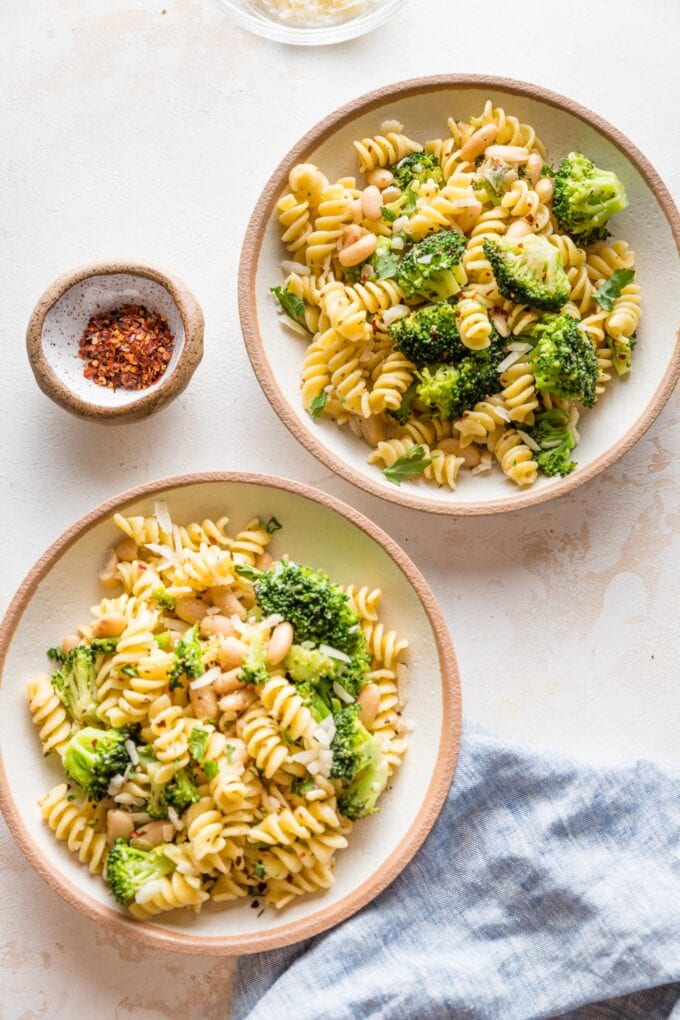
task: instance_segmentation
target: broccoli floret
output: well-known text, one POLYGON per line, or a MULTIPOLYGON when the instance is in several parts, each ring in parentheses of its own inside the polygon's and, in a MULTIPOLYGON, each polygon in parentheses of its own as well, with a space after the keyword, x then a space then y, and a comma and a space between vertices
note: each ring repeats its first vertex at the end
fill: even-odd
POLYGON ((450 363, 464 356, 468 351, 461 341, 456 321, 455 307, 444 300, 419 308, 390 326, 388 332, 394 347, 403 353, 416 367, 421 368, 434 362, 450 363))
POLYGON ((569 399, 577 400, 588 408, 595 403, 598 372, 596 352, 588 336, 579 328, 578 321, 568 314, 554 315, 544 315, 530 330, 528 337, 535 346, 529 356, 533 368, 536 385, 540 390, 569 399))
POLYGON ((150 817, 155 820, 160 819, 164 819, 168 817, 168 813, 167 809, 168 805, 165 793, 166 786, 152 783, 150 789, 150 794, 145 806, 145 810, 150 817))
POLYGON ((503 357, 502 342, 496 337, 489 347, 479 352, 470 353, 455 365, 440 364, 427 367, 420 373, 417 394, 419 400, 430 407, 434 407, 439 415, 446 420, 455 420, 464 412, 473 408, 476 403, 497 391, 499 387, 499 380, 497 368, 503 357))
POLYGON ((567 414, 560 409, 555 408, 538 414, 531 432, 532 436, 542 449, 535 457, 541 471, 548 476, 567 475, 576 468, 576 463, 570 459, 569 455, 578 442, 578 435, 567 414))
POLYGON ((195 762, 200 765, 204 762, 208 741, 213 730, 196 723, 192 728, 188 740, 188 745, 189 751, 195 762))
POLYGON ((94 727, 85 727, 76 733, 66 746, 63 757, 63 767, 68 778, 79 785, 90 799, 99 800, 106 794, 110 782, 114 775, 122 774, 131 760, 124 744, 129 738, 129 731, 118 729, 98 729, 94 727))
POLYGON ((359 619, 352 609, 347 597, 338 586, 332 583, 324 571, 314 571, 309 567, 290 561, 279 561, 269 570, 259 575, 254 584, 255 595, 264 615, 279 614, 293 626, 297 642, 312 641, 315 645, 324 644, 351 655, 365 646, 365 640, 359 626, 359 619))
POLYGON ((263 635, 258 631, 254 631, 251 637, 247 656, 242 665, 239 677, 240 682, 258 685, 264 683, 270 678, 266 663, 266 650, 263 635))
POLYGON ((296 683, 311 682, 316 682, 319 678, 333 675, 336 671, 337 661, 324 654, 317 648, 305 648, 294 643, 284 661, 284 665, 289 675, 296 683))
POLYGON ((331 714, 331 683, 328 678, 315 683, 311 681, 304 681, 296 685, 296 693, 302 697, 304 703, 315 719, 319 721, 331 714))
POLYGON ((444 185, 444 175, 437 156, 430 152, 414 152, 405 156, 396 164, 390 167, 396 186, 404 190, 414 181, 422 183, 431 179, 439 186, 444 185))
POLYGON ((153 590, 152 595, 159 607, 170 611, 174 611, 176 604, 176 599, 168 593, 166 588, 162 585, 159 585, 153 590))
POLYGON ((559 252, 544 236, 531 234, 523 237, 503 237, 496 239, 486 238, 483 242, 484 255, 489 262, 500 292, 505 297, 522 304, 528 304, 547 311, 558 311, 570 298, 570 285, 559 252))
POLYGON ((627 207, 628 203, 623 185, 613 172, 599 169, 582 153, 572 152, 562 160, 554 177, 553 212, 561 231, 572 234, 580 245, 588 244, 607 236, 605 225, 611 216, 627 207))
POLYGON ((164 856, 161 847, 148 851, 131 847, 124 838, 116 838, 106 860, 105 879, 117 901, 124 905, 132 902, 138 889, 147 883, 161 878, 173 871, 175 867, 174 863, 164 856))
POLYGON ((460 263, 466 243, 464 237, 452 230, 446 230, 427 236, 409 249, 399 265, 396 277, 397 282, 407 298, 418 295, 432 301, 449 298, 458 292, 468 280, 460 263))
POLYGON ((338 806, 341 813, 346 817, 353 821, 374 813, 376 809, 376 802, 386 785, 388 777, 388 767, 385 761, 376 757, 369 767, 342 791, 338 799, 338 806))
POLYGON ((199 798, 198 790, 189 773, 186 769, 180 769, 173 777, 172 781, 165 787, 165 797, 167 804, 175 809, 180 816, 191 804, 197 802, 199 798))
POLYGON ((370 734, 359 720, 360 707, 357 703, 341 708, 334 716, 335 732, 331 745, 333 759, 331 777, 349 782, 375 761, 376 753, 380 756, 381 746, 380 738, 370 734))
POLYGON ((52 674, 52 685, 61 702, 75 721, 82 724, 90 724, 98 721, 96 713, 96 671, 94 662, 95 650, 85 644, 74 647, 65 657, 60 670, 52 674))
POLYGON ((200 676, 205 672, 202 660, 200 644, 198 638, 198 626, 194 625, 182 635, 176 645, 174 654, 175 658, 174 664, 170 672, 170 689, 181 686, 182 678, 195 678, 200 676))
POLYGON ((634 333, 630 338, 622 337, 618 339, 612 339, 613 363, 615 370, 620 377, 627 374, 631 371, 632 365, 632 352, 636 346, 637 338, 634 333))
POLYGON ((356 698, 365 684, 371 664, 370 656, 365 645, 358 651, 347 664, 341 664, 334 678, 352 697, 356 698))

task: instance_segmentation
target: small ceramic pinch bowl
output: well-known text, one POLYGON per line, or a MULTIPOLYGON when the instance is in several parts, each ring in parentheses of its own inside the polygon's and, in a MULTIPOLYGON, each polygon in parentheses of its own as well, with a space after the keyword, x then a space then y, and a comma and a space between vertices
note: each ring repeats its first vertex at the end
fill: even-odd
POLYGON ((184 476, 148 484, 124 494, 95 509, 76 522, 43 555, 19 589, 0 628, 0 808, 27 859, 56 892, 94 921, 134 940, 170 950, 209 955, 244 953, 272 949, 317 935, 361 909, 397 877, 422 844, 442 808, 453 776, 459 746, 461 715, 459 679, 454 651, 443 617, 425 580, 397 543, 356 510, 309 486, 270 476, 222 473, 184 476), (115 903, 101 877, 92 875, 42 821, 37 798, 64 780, 60 762, 54 755, 43 756, 26 698, 26 680, 46 670, 45 648, 89 616, 89 608, 102 597, 96 574, 103 554, 121 535, 111 519, 115 511, 130 516, 154 514, 155 500, 165 500, 173 520, 179 524, 228 516, 230 535, 252 519, 275 515, 282 527, 272 539, 273 552, 327 571, 336 582, 382 589, 381 622, 408 639, 408 684, 405 715, 412 724, 405 758, 381 799, 379 813, 356 823, 346 848, 337 853, 334 885, 318 894, 299 897, 283 909, 250 909, 252 897, 225 903, 206 903, 198 915, 188 910, 170 911, 147 921, 137 921, 115 903))
POLYGON ((171 401, 185 389, 202 357, 204 321, 202 311, 194 296, 180 280, 156 268, 139 264, 119 262, 88 265, 66 273, 51 284, 39 300, 28 323, 26 339, 29 360, 39 388, 54 401, 76 416, 109 424, 128 423, 152 414, 171 401), (79 343, 90 317, 127 304, 138 304, 165 317, 174 338, 172 357, 160 379, 145 389, 133 390, 100 386, 83 375, 85 363, 79 356, 79 343))

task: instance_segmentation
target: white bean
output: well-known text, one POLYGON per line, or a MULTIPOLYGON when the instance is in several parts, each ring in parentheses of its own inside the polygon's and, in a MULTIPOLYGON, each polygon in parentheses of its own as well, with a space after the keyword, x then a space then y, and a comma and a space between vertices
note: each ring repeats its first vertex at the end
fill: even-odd
POLYGON ((255 564, 258 569, 263 571, 268 570, 271 565, 275 562, 273 557, 266 549, 256 560, 255 564))
POLYGON ((190 700, 197 719, 214 719, 217 714, 217 695, 212 685, 207 685, 196 689, 190 688, 190 700))
POLYGON ((453 437, 448 437, 441 440, 438 445, 438 449, 442 450, 447 454, 452 454, 458 457, 462 457, 467 468, 471 468, 477 466, 480 462, 481 457, 479 452, 473 444, 462 448, 459 440, 453 437))
POLYGON ((351 267, 360 263, 372 255, 376 248, 377 244, 377 239, 374 234, 368 233, 363 236, 356 242, 341 250, 338 257, 341 264, 346 267, 351 267))
POLYGON ((64 637, 61 644, 61 649, 63 654, 66 655, 74 648, 81 644, 81 639, 79 635, 72 633, 64 637))
POLYGON ((498 131, 496 124, 488 124, 475 131, 461 148, 460 153, 460 157, 463 161, 468 162, 474 160, 478 156, 495 140, 498 131))
POLYGON ((382 196, 379 188, 375 185, 369 185, 361 194, 362 211, 365 218, 369 220, 377 220, 381 218, 382 202, 382 196))
POLYGON ((376 684, 370 683, 363 687, 357 699, 358 703, 361 707, 359 718, 362 724, 367 727, 370 727, 375 719, 379 708, 380 696, 379 688, 376 684))
POLYGON ((363 437, 371 447, 377 446, 377 444, 385 439, 385 433, 384 426, 381 415, 376 414, 366 418, 360 418, 360 428, 363 437))
POLYGON ((92 633, 94 637, 99 637, 103 638, 121 636, 127 625, 127 621, 126 617, 119 613, 109 613, 98 619, 92 628, 92 633))
POLYGON ((234 629, 233 625, 230 619, 221 615, 207 615, 201 620, 200 627, 201 634, 205 637, 216 637, 214 636, 227 637, 233 635, 234 629))
POLYGON ((127 537, 117 544, 114 551, 119 560, 127 562, 131 562, 138 558, 138 547, 134 540, 130 537, 127 537))
POLYGON ((285 621, 276 626, 273 631, 269 640, 267 655, 268 662, 273 665, 279 664, 285 657, 288 653, 292 645, 294 636, 294 631, 292 626, 289 622, 285 621))
POLYGON ((383 192, 382 198, 384 203, 392 202, 401 196, 401 191, 398 187, 390 185, 383 192))
POLYGON ((223 752, 227 743, 227 739, 225 735, 218 731, 214 731, 209 737, 206 749, 205 758, 209 760, 213 760, 219 757, 223 752))
POLYGON ((528 177, 534 185, 538 181, 544 162, 542 156, 536 152, 532 152, 528 158, 525 169, 528 177))
POLYGON ((242 642, 235 637, 227 637, 221 645, 217 656, 221 666, 225 669, 230 669, 241 665, 245 659, 248 653, 248 647, 242 642))
POLYGON ((144 849, 149 850, 165 842, 168 842, 173 839, 174 829, 171 823, 163 820, 155 820, 150 822, 146 823, 137 830, 134 837, 130 841, 131 845, 139 849, 144 849))
POLYGON ((524 163, 529 157, 530 153, 526 148, 518 146, 500 145, 490 145, 485 151, 485 156, 491 159, 496 159, 501 160, 507 163, 524 163))
POLYGON ((206 610, 206 604, 199 599, 192 596, 183 596, 176 599, 175 611, 177 616, 186 623, 193 624, 199 622, 205 616, 206 610))
POLYGON ((553 181, 547 177, 542 177, 536 184, 534 189, 542 203, 547 203, 551 201, 553 195, 554 187, 553 181))
POLYGON ((393 183, 394 177, 392 173, 388 169, 378 167, 374 169, 367 174, 367 179, 368 183, 382 190, 386 189, 393 183))
POLYGON ((240 679, 241 671, 241 667, 236 667, 221 674, 215 681, 213 686, 218 695, 222 696, 243 688, 243 684, 240 679))
POLYGON ((363 236, 361 226, 355 223, 345 227, 338 246, 340 250, 353 244, 363 236))
POLYGON ((360 225, 363 217, 362 205, 359 197, 351 202, 350 207, 353 224, 360 225))
POLYGON ((112 845, 116 838, 122 837, 127 839, 134 830, 134 822, 129 812, 118 809, 112 809, 107 812, 107 822, 106 839, 108 844, 112 845))

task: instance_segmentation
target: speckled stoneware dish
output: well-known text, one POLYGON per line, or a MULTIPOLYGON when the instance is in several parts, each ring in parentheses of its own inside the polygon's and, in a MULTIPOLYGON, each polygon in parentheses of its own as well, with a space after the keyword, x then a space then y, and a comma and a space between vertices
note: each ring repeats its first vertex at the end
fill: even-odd
POLYGON ((316 935, 353 914, 393 881, 421 845, 439 814, 453 775, 459 744, 461 711, 458 673, 453 648, 443 619, 427 583, 399 546, 371 521, 341 502, 306 486, 269 476, 217 474, 184 476, 150 484, 119 496, 80 519, 48 549, 25 580, 10 606, 0 632, 0 808, 28 860, 57 892, 95 921, 139 941, 169 949, 208 954, 233 954, 270 949, 316 935), (36 799, 63 779, 58 761, 43 757, 24 691, 28 677, 46 670, 45 649, 73 629, 74 621, 89 619, 89 607, 102 598, 95 576, 104 552, 120 534, 112 523, 113 511, 150 515, 157 497, 167 501, 173 519, 180 523, 228 515, 235 528, 254 518, 275 515, 284 527, 275 537, 279 549, 316 568, 323 567, 336 581, 382 588, 381 618, 408 639, 410 677, 406 713, 413 723, 406 759, 380 802, 380 813, 355 824, 348 847, 337 854, 336 883, 323 893, 293 901, 284 911, 250 909, 250 900, 205 906, 198 916, 187 910, 162 915, 150 922, 136 922, 114 903, 100 877, 93 877, 54 837, 41 818, 36 799))
POLYGON ((452 75, 413 80, 391 85, 353 101, 322 120, 284 157, 259 198, 247 231, 241 259, 239 284, 241 324, 252 365, 270 402, 293 435, 331 469, 367 491, 404 506, 441 514, 472 515, 496 513, 533 505, 574 490, 614 462, 642 436, 666 403, 680 372, 680 344, 676 339, 680 318, 680 217, 669 193, 650 163, 626 137, 597 115, 566 98, 532 84, 485 76, 452 75), (626 240, 636 252, 636 282, 642 286, 643 311, 632 375, 616 383, 594 409, 583 414, 579 426, 581 439, 575 455, 579 467, 564 479, 541 476, 529 489, 519 489, 497 469, 474 477, 465 471, 455 492, 416 480, 403 481, 399 488, 386 480, 378 466, 366 464, 369 448, 346 429, 340 429, 331 421, 315 422, 303 408, 299 396, 305 341, 281 326, 269 288, 282 282, 281 259, 290 258, 281 242, 274 204, 285 190, 290 169, 299 162, 313 161, 332 179, 358 173, 352 140, 376 134, 384 120, 399 119, 410 136, 420 140, 442 137, 449 116, 464 120, 482 111, 486 99, 534 127, 550 153, 560 155, 579 148, 600 165, 613 169, 625 184, 630 206, 616 217, 616 235, 626 240))
POLYGON ((124 423, 138 420, 158 410, 184 390, 201 359, 203 351, 203 314, 194 296, 181 281, 155 268, 131 263, 113 263, 86 266, 64 274, 51 285, 37 303, 27 326, 27 352, 37 382, 44 393, 74 415, 108 424, 124 423), (111 389, 97 385, 83 375, 84 362, 78 355, 79 341, 91 316, 127 304, 140 304, 166 317, 174 338, 173 354, 164 374, 157 382, 143 390, 111 389))

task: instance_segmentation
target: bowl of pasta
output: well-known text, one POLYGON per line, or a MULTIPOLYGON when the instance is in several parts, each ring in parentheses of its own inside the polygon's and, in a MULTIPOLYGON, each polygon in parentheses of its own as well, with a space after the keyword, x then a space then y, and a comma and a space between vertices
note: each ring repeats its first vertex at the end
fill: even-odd
POLYGON ((307 486, 263 475, 187 475, 134 489, 90 512, 61 536, 38 561, 11 604, 0 631, 0 808, 27 858, 52 888, 95 921, 144 943, 192 953, 233 954, 273 948, 315 935, 357 911, 398 875, 425 839, 444 802, 454 770, 460 734, 460 691, 455 656, 444 621, 423 578, 396 543, 355 510, 307 486))
POLYGON ((322 120, 289 152, 269 180, 249 224, 242 251, 239 286, 241 322, 248 353, 263 390, 286 426, 310 451, 339 474, 373 494, 415 509, 454 515, 495 513, 533 505, 573 490, 615 461, 644 434, 668 399, 680 372, 680 288, 667 285, 679 272, 680 219, 668 191, 645 157, 615 127, 572 101, 531 84, 483 76, 452 75, 407 81, 361 97, 322 120))

